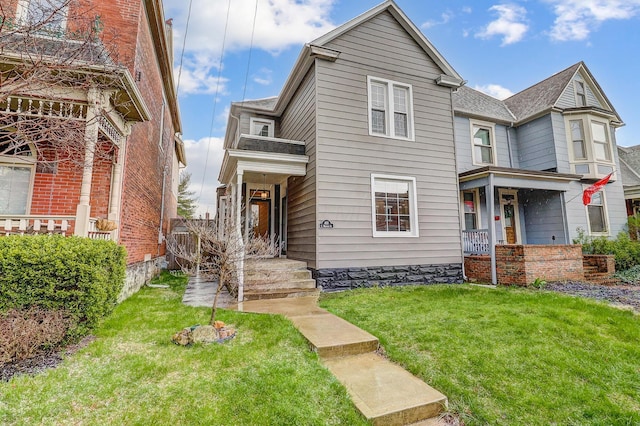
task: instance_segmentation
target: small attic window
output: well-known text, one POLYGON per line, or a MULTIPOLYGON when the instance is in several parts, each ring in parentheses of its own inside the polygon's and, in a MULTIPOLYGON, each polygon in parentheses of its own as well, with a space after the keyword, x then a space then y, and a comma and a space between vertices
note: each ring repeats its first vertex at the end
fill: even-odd
POLYGON ((576 80, 574 83, 575 90, 576 94, 576 98, 577 106, 580 107, 587 106, 586 93, 585 89, 585 85, 583 81, 576 80))
POLYGON ((251 135, 257 136, 270 137, 274 137, 274 129, 275 125, 273 120, 262 119, 253 117, 251 117, 250 122, 250 129, 251 135))

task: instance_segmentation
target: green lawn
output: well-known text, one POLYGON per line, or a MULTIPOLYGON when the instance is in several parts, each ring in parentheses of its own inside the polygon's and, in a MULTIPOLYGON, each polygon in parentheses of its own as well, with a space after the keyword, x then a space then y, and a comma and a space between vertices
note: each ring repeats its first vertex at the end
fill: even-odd
POLYGON ((180 303, 185 283, 179 279, 173 281, 171 289, 146 288, 121 304, 96 332, 96 341, 66 360, 57 368, 36 376, 20 376, 0 384, 0 425, 72 424, 81 425, 355 425, 366 423, 353 407, 345 390, 319 362, 316 355, 308 350, 308 344, 289 322, 281 317, 220 311, 218 318, 236 327, 239 336, 225 344, 199 345, 187 348, 179 347, 170 342, 171 335, 185 326, 208 322, 210 309, 186 307, 180 303))
POLYGON ((468 425, 640 425, 640 316, 598 303, 548 292, 511 289, 489 289, 464 285, 375 289, 323 295, 320 305, 377 336, 391 358, 448 396, 451 410, 458 413, 468 425))

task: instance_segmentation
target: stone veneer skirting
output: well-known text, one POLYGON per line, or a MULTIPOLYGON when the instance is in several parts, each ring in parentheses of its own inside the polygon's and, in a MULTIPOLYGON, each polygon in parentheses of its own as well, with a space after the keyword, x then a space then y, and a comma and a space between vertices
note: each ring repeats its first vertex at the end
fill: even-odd
POLYGON ((138 291, 153 278, 158 275, 166 262, 165 257, 161 257, 150 260, 128 265, 127 266, 124 286, 118 298, 118 303, 123 301, 138 291))
POLYGON ((335 268, 312 269, 312 273, 318 287, 327 292, 379 286, 389 286, 435 284, 443 283, 450 284, 463 282, 462 266, 459 262, 453 264, 419 265, 335 268))

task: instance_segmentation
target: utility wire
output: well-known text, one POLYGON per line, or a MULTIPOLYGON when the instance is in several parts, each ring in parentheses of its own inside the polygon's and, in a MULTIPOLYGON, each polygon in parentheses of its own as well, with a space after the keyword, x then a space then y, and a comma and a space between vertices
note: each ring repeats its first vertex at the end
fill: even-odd
POLYGON ((258 4, 258 0, 255 1, 254 15, 253 20, 251 37, 249 51, 247 66, 245 77, 244 87, 243 89, 242 104, 246 100, 245 95, 246 97, 246 92, 252 56, 253 45, 257 18, 258 4))
POLYGON ((214 97, 210 126, 209 136, 207 144, 207 149, 200 191, 197 201, 199 201, 202 196, 207 170, 212 137, 214 125, 219 92, 220 82, 227 36, 229 19, 230 14, 231 0, 228 0, 227 11, 220 58, 218 65, 218 72, 214 97))
POLYGON ((191 14, 192 6, 192 0, 190 0, 189 3, 188 13, 186 22, 185 31, 183 39, 183 43, 180 56, 178 76, 176 90, 176 96, 178 95, 180 86, 182 69, 183 65, 183 61, 186 44, 187 37, 189 26, 191 14))

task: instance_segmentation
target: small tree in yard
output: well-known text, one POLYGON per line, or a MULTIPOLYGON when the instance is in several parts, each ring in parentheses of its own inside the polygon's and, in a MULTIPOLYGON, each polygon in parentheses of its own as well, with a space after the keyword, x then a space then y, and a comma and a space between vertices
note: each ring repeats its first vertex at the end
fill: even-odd
POLYGON ((214 221, 194 220, 185 222, 188 231, 195 238, 196 244, 192 245, 178 243, 175 239, 169 237, 167 247, 176 258, 183 271, 190 274, 198 273, 204 279, 213 281, 217 280, 218 284, 212 305, 210 324, 214 325, 218 300, 223 288, 227 289, 232 296, 237 297, 239 284, 240 271, 244 270, 245 259, 254 258, 274 257, 280 253, 278 244, 260 236, 252 236, 244 242, 238 231, 233 217, 225 217, 214 221))
POLYGON ((193 219, 197 205, 195 198, 194 200, 195 191, 191 191, 189 190, 191 174, 187 172, 182 172, 180 175, 180 179, 178 187, 178 215, 186 219, 193 219))

